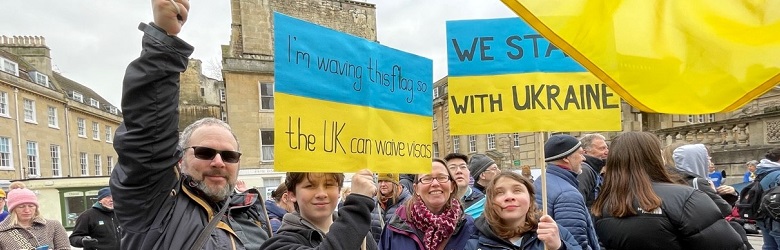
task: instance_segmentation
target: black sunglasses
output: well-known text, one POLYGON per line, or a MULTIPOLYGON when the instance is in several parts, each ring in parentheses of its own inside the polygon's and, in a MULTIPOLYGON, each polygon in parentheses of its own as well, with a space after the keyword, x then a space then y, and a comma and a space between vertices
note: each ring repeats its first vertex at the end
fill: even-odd
POLYGON ((194 151, 194 156, 199 159, 204 160, 212 160, 218 153, 221 157, 222 161, 229 163, 238 163, 241 155, 241 153, 236 151, 221 151, 207 147, 199 146, 190 146, 194 151))

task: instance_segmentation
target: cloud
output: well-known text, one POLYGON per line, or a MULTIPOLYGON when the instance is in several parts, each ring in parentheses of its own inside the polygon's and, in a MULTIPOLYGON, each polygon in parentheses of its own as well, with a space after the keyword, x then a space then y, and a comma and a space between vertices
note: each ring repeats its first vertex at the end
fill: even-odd
MULTIPOLYGON (((152 21, 150 1, 98 1, 76 0, 59 1, 45 0, 26 0, 22 1, 4 1, 0 14, 5 21, 0 23, 0 35, 19 35, 44 36, 50 49, 53 62, 63 75, 92 89, 116 106, 120 104, 122 78, 127 64, 139 55, 141 34, 136 28, 138 23, 152 21)), ((455 0, 427 0, 421 1, 399 0, 395 1, 367 1, 376 4, 378 40, 384 45, 432 59, 434 63, 434 81, 446 75, 446 20, 493 18, 516 16, 499 1, 455 0)), ((221 58, 221 46, 230 43, 230 1, 192 1, 190 18, 179 36, 197 48, 192 56, 205 62, 221 58)))

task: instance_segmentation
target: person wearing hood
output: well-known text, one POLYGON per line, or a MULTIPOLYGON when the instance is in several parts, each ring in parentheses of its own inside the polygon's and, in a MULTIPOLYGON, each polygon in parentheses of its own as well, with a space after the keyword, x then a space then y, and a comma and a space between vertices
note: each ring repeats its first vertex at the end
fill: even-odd
POLYGON ((92 207, 80 214, 76 221, 73 231, 69 238, 71 246, 82 248, 86 250, 115 250, 120 248, 121 231, 118 222, 116 222, 113 210, 113 199, 109 187, 104 187, 98 191, 97 201, 92 207))
MULTIPOLYGON (((672 173, 678 176, 677 182, 681 184, 685 184, 704 192, 715 202, 724 218, 730 214, 732 208, 730 204, 720 196, 713 183, 708 179, 709 156, 706 147, 702 144, 690 144, 683 145, 673 150, 673 157, 676 168, 672 173)), ((727 185, 720 188, 726 193, 727 185)), ((731 193, 735 193, 733 187, 731 193)))
POLYGON ((602 170, 605 165, 609 150, 604 136, 596 133, 583 135, 580 139, 584 152, 585 160, 582 164, 582 172, 577 177, 579 183, 578 188, 584 199, 588 208, 590 208, 597 197, 601 185, 603 181, 602 174, 602 170))
POLYGON ((344 174, 340 173, 314 173, 288 172, 285 181, 290 197, 294 203, 295 211, 284 216, 281 226, 275 235, 263 243, 260 249, 278 250, 291 249, 344 249, 377 250, 377 245, 370 232, 371 220, 371 212, 375 205, 373 196, 377 189, 371 172, 367 170, 361 170, 352 176, 352 193, 345 198, 343 207, 338 210, 338 216, 333 213, 337 206, 340 192, 343 186, 344 174), (366 234, 362 238, 359 234, 366 234))
POLYGON ((547 249, 565 249, 570 250, 581 249, 578 243, 568 231, 559 225, 548 215, 541 216, 535 202, 533 201, 535 194, 531 180, 513 172, 505 171, 499 173, 487 186, 486 194, 487 200, 484 215, 474 221, 478 233, 470 239, 464 249, 471 250, 507 249, 518 250, 544 250, 546 245, 547 249))
MULTIPOLYGON (((780 184, 780 175, 774 174, 774 180, 763 180, 763 178, 773 178, 771 177, 766 177, 771 173, 780 170, 780 148, 775 148, 765 154, 765 159, 763 159, 758 163, 755 171, 756 179, 761 179, 762 185, 766 181, 770 183, 765 191, 780 184)), ((763 241, 763 249, 780 249, 780 221, 777 221, 770 218, 765 218, 765 219, 757 221, 757 225, 761 230, 763 241)))
POLYGON ((292 202, 289 197, 285 183, 283 183, 278 186, 276 190, 272 191, 271 198, 266 200, 265 203, 270 224, 273 232, 277 232, 282 223, 282 220, 285 214, 292 212, 294 212, 294 207, 292 202))

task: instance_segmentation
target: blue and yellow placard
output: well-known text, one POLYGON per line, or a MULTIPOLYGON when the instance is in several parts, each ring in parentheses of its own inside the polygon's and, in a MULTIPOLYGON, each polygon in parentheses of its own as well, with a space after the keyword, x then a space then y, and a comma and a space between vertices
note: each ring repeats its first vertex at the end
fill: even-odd
POLYGON ((550 131, 621 131, 620 98, 605 84, 540 35, 519 18, 447 21, 448 70, 448 94, 450 133, 454 135, 550 131))
POLYGON ((430 171, 432 152, 432 60, 390 48, 380 44, 280 14, 274 12, 275 70, 275 158, 274 167, 275 171, 320 172, 352 172, 365 168, 380 172, 415 173, 430 171))

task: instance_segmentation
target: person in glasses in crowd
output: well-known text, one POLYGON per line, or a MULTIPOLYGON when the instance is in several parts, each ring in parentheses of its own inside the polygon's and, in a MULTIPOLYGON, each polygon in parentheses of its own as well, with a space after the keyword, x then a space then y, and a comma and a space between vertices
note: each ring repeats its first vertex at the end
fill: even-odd
POLYGON ((443 158, 449 171, 452 175, 456 184, 455 191, 456 195, 460 200, 466 214, 470 215, 472 218, 476 218, 480 216, 484 210, 485 198, 484 194, 479 190, 471 187, 470 183, 470 179, 472 175, 469 166, 469 159, 466 155, 458 153, 450 153, 443 158))
POLYGON ((142 52, 139 57, 129 64, 123 81, 122 96, 123 123, 117 128, 113 145, 118 155, 118 161, 110 179, 110 186, 114 200, 114 212, 123 230, 123 237, 121 243, 123 249, 190 249, 202 233, 206 237, 202 249, 257 249, 272 234, 258 190, 252 189, 234 195, 241 155, 238 140, 228 124, 218 119, 206 118, 196 121, 185 128, 180 137, 178 132, 179 116, 178 108, 180 74, 187 69, 188 59, 194 48, 176 36, 186 21, 190 6, 188 0, 152 0, 154 22, 149 24, 140 23, 139 28, 144 34, 141 44, 142 52), (213 229, 204 230, 213 218, 219 220, 213 229), (225 215, 218 214, 223 207, 228 208, 225 215), (255 208, 258 202, 262 212, 255 208))
POLYGON ((389 221, 382 233, 378 249, 387 250, 406 250, 415 249, 419 250, 464 249, 468 240, 476 231, 472 217, 464 213, 457 194, 458 186, 442 159, 433 159, 431 173, 418 175, 413 186, 413 195, 404 206, 398 207, 395 214, 389 221))

